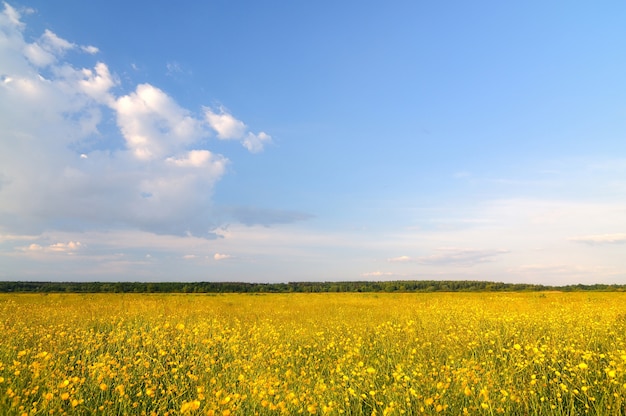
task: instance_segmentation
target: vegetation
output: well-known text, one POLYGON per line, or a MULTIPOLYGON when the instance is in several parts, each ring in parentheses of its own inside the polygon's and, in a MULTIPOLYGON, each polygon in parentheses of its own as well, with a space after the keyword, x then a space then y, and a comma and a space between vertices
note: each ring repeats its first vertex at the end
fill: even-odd
POLYGON ((444 292, 488 292, 511 291, 625 291, 626 285, 614 285, 602 284, 586 285, 550 286, 533 284, 480 281, 381 281, 312 282, 268 283, 216 282, 38 282, 0 281, 0 293, 19 292, 66 293, 299 293, 322 292, 444 292))
POLYGON ((261 295, 231 294, 186 295, 164 294, 0 294, 0 415, 180 415, 257 415, 298 414, 395 415, 407 414, 618 415, 625 414, 626 366, 626 306, 623 293, 436 293, 410 294, 364 293, 261 295))

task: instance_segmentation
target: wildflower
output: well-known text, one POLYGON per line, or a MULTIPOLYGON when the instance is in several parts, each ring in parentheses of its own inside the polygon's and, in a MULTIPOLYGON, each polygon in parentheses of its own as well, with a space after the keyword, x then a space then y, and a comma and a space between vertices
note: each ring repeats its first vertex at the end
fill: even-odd
POLYGON ((183 414, 192 411, 198 410, 200 406, 200 401, 196 400, 188 402, 184 402, 181 407, 180 412, 183 414))

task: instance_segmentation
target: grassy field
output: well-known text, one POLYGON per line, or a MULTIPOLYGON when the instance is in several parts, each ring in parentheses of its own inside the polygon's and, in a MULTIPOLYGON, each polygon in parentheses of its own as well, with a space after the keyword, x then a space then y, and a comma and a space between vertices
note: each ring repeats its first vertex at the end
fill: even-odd
POLYGON ((107 414, 203 415, 304 414, 386 415, 391 414, 505 414, 532 415, 625 414, 626 376, 626 293, 442 293, 430 294, 136 295, 127 294, 81 295, 0 295, 0 414, 13 415, 107 414))

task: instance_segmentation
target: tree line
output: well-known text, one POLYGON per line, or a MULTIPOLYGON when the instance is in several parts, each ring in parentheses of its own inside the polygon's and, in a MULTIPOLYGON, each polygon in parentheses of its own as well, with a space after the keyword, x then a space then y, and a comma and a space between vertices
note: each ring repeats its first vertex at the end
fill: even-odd
POLYGON ((0 281, 0 293, 313 293, 336 292, 402 292, 406 293, 417 292, 488 292, 511 291, 547 291, 551 290, 568 291, 625 291, 626 285, 605 284, 554 286, 520 283, 510 283, 483 281, 439 281, 426 280, 422 281, 365 281, 319 282, 261 283, 229 282, 50 282, 0 281))

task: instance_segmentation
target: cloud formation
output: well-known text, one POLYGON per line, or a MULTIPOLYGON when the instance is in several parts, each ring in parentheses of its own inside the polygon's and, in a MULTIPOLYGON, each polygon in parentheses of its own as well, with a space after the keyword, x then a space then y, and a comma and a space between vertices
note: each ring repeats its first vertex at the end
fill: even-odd
POLYGON ((120 80, 104 62, 96 62, 92 68, 74 67, 65 57, 68 51, 92 55, 100 52, 96 46, 85 46, 66 40, 48 29, 30 44, 24 37, 25 25, 16 9, 6 3, 0 15, 0 131, 4 132, 0 145, 0 221, 9 231, 38 233, 46 229, 64 228, 79 229, 126 227, 162 234, 209 236, 214 225, 211 200, 214 186, 226 172, 230 160, 207 149, 207 139, 236 140, 251 152, 259 152, 272 138, 265 133, 252 133, 245 124, 221 108, 215 111, 204 107, 202 117, 182 107, 164 91, 148 83, 139 84, 131 91, 120 93, 120 80), (115 120, 117 131, 102 133, 102 123, 110 118, 115 120))
POLYGON ((481 250, 454 248, 438 248, 435 254, 419 257, 416 260, 417 263, 425 265, 445 265, 462 266, 467 267, 482 263, 494 261, 495 257, 509 252, 506 250, 501 249, 481 250))
POLYGON ((436 248, 435 253, 427 256, 413 257, 404 255, 396 257, 388 258, 387 261, 391 263, 415 263, 423 265, 467 266, 473 266, 477 264, 493 261, 496 256, 510 252, 508 250, 500 249, 493 250, 475 249, 466 249, 451 247, 436 248))
POLYGON ((609 234, 591 235, 575 237, 570 239, 570 241, 574 242, 587 244, 592 245, 617 244, 626 244, 626 233, 615 233, 613 234, 609 234))
POLYGON ((411 257, 403 255, 404 256, 401 256, 390 258, 386 261, 391 262, 396 262, 401 263, 414 261, 411 257))
POLYGON ((80 241, 70 241, 67 243, 60 242, 44 246, 34 243, 22 248, 20 249, 25 252, 48 253, 58 253, 73 254, 77 251, 83 248, 83 246, 80 241))
POLYGON ((255 153, 263 150, 264 145, 271 142, 271 137, 263 132, 256 134, 249 131, 247 126, 241 121, 236 119, 222 108, 215 112, 209 108, 205 108, 205 117, 209 124, 217 133, 218 138, 224 140, 238 140, 251 152, 255 153))

